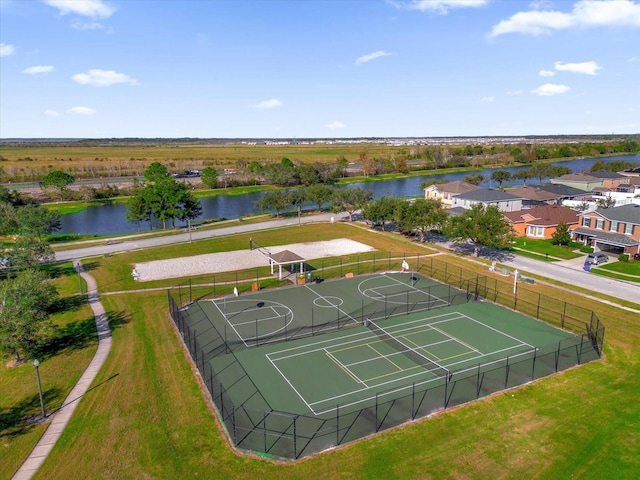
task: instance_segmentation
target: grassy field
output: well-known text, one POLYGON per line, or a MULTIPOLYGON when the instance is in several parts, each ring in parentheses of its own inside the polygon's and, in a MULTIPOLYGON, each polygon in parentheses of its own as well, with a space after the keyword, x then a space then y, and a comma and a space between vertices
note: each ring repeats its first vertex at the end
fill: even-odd
POLYGON ((525 237, 516 237, 513 242, 512 246, 516 249, 518 254, 524 254, 531 253, 531 256, 538 259, 553 261, 560 259, 566 260, 581 257, 579 256, 587 255, 576 251, 579 246, 575 244, 567 246, 552 245, 551 240, 539 239, 533 239, 525 237))
MULTIPOLYGON (((636 401, 640 393, 640 339, 640 315, 586 298, 577 300, 583 307, 593 309, 606 326, 604 359, 525 386, 375 436, 299 462, 278 463, 258 457, 240 455, 229 448, 212 409, 201 392, 190 363, 167 315, 166 295, 162 290, 101 296, 107 311, 117 319, 111 354, 95 382, 96 387, 83 398, 62 437, 35 478, 50 479, 85 478, 120 478, 319 479, 424 478, 505 479, 538 478, 633 479, 640 468, 639 428, 640 412, 636 401)), ((138 288, 142 285, 129 281, 129 262, 181 255, 178 246, 95 259, 91 270, 102 291, 138 288)), ((388 252, 422 248, 398 236, 377 233, 345 225, 335 234, 372 244, 388 252)), ((193 244, 193 252, 233 250, 247 240, 237 236, 193 244)), ((291 230, 264 231, 263 244, 291 243, 291 230)), ((562 299, 567 297, 566 291, 540 282, 526 288, 562 299)), ((486 267, 452 255, 449 260, 485 275, 486 267)), ((319 239, 320 232, 305 227, 295 229, 295 242, 308 237, 319 239)), ((8 455, 23 458, 28 452, 27 446, 20 444, 8 455)), ((1 449, 0 466, 7 457, 7 448, 1 449)), ((32 379, 26 376, 21 381, 27 390, 32 379)), ((0 400, 0 411, 5 411, 4 396, 0 400)))

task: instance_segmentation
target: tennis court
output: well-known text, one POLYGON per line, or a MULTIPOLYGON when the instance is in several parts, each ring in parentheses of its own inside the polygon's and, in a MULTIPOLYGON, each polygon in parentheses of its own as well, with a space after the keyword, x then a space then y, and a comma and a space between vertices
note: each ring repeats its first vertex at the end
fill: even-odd
POLYGON ((595 359, 601 354, 592 324, 584 322, 584 334, 572 333, 481 299, 478 294, 481 277, 459 289, 413 272, 396 272, 355 277, 200 301, 179 309, 170 293, 171 314, 198 368, 234 446, 290 459, 323 450, 438 411, 477 399, 595 359))

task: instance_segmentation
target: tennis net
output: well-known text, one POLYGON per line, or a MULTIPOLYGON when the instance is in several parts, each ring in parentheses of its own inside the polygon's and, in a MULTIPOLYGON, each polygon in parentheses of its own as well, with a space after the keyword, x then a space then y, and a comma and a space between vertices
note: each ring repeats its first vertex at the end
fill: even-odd
POLYGON ((440 365, 419 352, 414 348, 406 344, 369 319, 367 318, 364 324, 382 340, 392 346, 411 360, 424 368, 431 373, 449 380, 451 377, 451 372, 446 368, 440 365))

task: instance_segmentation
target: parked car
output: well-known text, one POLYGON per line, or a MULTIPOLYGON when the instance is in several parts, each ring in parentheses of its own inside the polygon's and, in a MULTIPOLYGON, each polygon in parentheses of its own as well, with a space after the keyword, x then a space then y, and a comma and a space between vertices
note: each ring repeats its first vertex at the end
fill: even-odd
POLYGON ((610 258, 605 254, 601 252, 595 252, 588 255, 585 261, 585 263, 590 263, 588 264, 596 265, 607 262, 610 258))

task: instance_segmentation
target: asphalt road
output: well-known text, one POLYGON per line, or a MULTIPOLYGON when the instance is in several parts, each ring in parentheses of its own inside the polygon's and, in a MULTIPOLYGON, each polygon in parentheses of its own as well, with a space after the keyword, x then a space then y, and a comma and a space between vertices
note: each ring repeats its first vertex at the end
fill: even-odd
MULTIPOLYGON (((582 268, 584 258, 557 262, 544 262, 514 254, 481 249, 481 256, 491 259, 513 270, 518 269, 522 275, 535 274, 589 290, 640 304, 640 284, 617 280, 585 272, 582 268)), ((127 237, 121 241, 115 240, 108 244, 92 246, 57 252, 56 260, 61 261, 72 260, 178 243, 187 243, 191 240, 197 240, 239 233, 249 233, 255 231, 310 223, 325 222, 330 224, 332 216, 336 221, 348 221, 348 214, 323 213, 318 215, 295 218, 285 218, 254 224, 240 224, 208 230, 198 230, 188 233, 148 238, 142 236, 133 238, 127 237)), ((431 240, 441 246, 458 250, 469 250, 471 246, 453 246, 444 239, 435 237, 431 240)))

